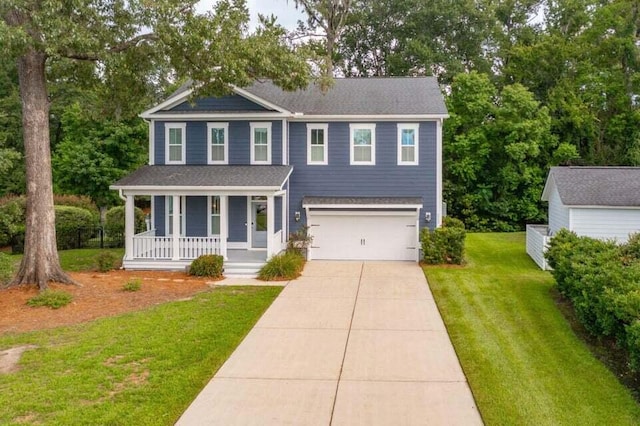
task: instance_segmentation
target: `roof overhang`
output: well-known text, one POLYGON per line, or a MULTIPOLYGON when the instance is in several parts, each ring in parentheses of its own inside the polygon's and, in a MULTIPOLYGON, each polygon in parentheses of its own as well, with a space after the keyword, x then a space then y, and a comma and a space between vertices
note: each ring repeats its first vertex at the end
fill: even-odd
POLYGON ((331 209, 336 210, 357 209, 413 210, 420 210, 423 206, 422 199, 418 197, 304 197, 303 202, 303 208, 308 209, 331 209))
POLYGON ((319 115, 297 113, 289 117, 291 121, 319 122, 334 121, 409 121, 425 121, 444 120, 450 116, 447 114, 387 114, 351 115, 346 114, 342 115, 319 115))
POLYGON ((555 187, 555 183, 552 172, 550 172, 548 176, 541 196, 541 200, 544 201, 549 201, 553 187, 555 187))

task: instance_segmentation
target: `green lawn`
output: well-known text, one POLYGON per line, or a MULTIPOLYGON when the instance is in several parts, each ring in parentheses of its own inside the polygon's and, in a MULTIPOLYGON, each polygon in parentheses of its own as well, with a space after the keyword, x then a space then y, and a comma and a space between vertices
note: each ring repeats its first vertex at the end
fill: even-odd
POLYGON ((613 374, 594 358, 585 345, 574 333, 554 303, 553 280, 549 273, 539 270, 526 254, 524 233, 510 234, 467 234, 467 266, 463 268, 439 267, 424 267, 431 287, 485 422, 489 425, 515 424, 546 425, 623 425, 640 424, 640 408, 627 389, 618 382, 613 374))
POLYGON ((18 345, 37 345, 37 349, 25 352, 18 372, 0 376, 0 424, 28 423, 47 424, 172 425, 231 353, 280 291, 280 287, 224 287, 196 296, 192 300, 163 304, 148 310, 100 320, 76 326, 25 334, 0 336, 0 351, 18 345))
MULTIPOLYGON (((95 261, 98 254, 104 251, 113 253, 120 260, 124 255, 124 248, 116 248, 114 249, 82 249, 62 250, 58 251, 62 268, 66 271, 86 271, 93 270, 96 266, 95 261)), ((16 269, 23 255, 12 255, 11 258, 15 259, 16 269)))

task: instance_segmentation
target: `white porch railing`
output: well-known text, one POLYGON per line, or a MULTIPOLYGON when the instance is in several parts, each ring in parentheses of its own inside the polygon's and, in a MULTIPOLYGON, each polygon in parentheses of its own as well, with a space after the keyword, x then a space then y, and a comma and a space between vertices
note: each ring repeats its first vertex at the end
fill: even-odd
MULTIPOLYGON (((155 236, 155 230, 150 230, 133 236, 133 248, 132 259, 173 259, 173 238, 170 236, 155 236)), ((190 260, 205 254, 220 254, 220 241, 219 237, 180 237, 178 241, 178 253, 181 260, 185 259, 190 260)))
POLYGON ((541 269, 546 270, 550 269, 543 254, 547 251, 549 241, 551 237, 548 236, 548 225, 526 225, 526 252, 535 262, 541 269))

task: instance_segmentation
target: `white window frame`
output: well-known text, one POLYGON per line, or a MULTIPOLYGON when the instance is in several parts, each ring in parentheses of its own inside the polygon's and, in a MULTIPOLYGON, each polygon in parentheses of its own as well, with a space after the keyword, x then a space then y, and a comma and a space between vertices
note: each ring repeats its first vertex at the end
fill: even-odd
POLYGON ((208 164, 212 165, 219 164, 225 165, 229 163, 228 153, 229 149, 229 136, 228 132, 229 124, 224 122, 207 122, 207 158, 208 164), (212 129, 224 129, 224 161, 216 160, 212 160, 212 129))
POLYGON ((250 147, 251 151, 250 156, 250 164, 268 164, 270 165, 272 161, 271 149, 272 145, 272 122, 250 122, 250 147), (267 161, 259 160, 255 160, 255 129, 267 128, 267 161))
MULTIPOLYGON (((208 220, 207 227, 207 233, 209 237, 216 236, 220 236, 222 229, 220 229, 220 234, 212 234, 212 225, 211 221, 213 214, 212 209, 213 205, 212 200, 213 197, 219 197, 219 202, 220 208, 222 208, 221 201, 221 196, 217 195, 208 195, 207 198, 207 216, 208 220)), ((222 220, 221 222, 222 210, 217 215, 220 219, 220 225, 222 228, 222 220)))
POLYGON ((376 124, 370 123, 350 123, 350 165, 376 165, 376 124), (371 131, 371 161, 354 161, 355 146, 354 141, 355 130, 362 130, 362 129, 371 131))
POLYGON ((397 165, 419 165, 419 123, 397 123, 397 165), (414 161, 402 161, 402 130, 410 130, 414 130, 414 161))
POLYGON ((186 164, 186 123, 165 123, 165 164, 186 164), (182 133, 181 161, 170 161, 169 151, 170 129, 180 129, 182 133))
MULTIPOLYGON (((174 234, 169 232, 170 230, 170 223, 172 223, 172 218, 169 213, 170 211, 170 203, 172 203, 173 196, 169 195, 165 195, 165 236, 171 236, 174 234)), ((181 228, 180 237, 184 237, 186 232, 186 215, 184 214, 186 211, 186 196, 180 196, 180 218, 181 228)))
POLYGON ((307 165, 328 165, 328 124, 324 123, 307 123, 307 165), (312 143, 311 145, 312 137, 312 130, 323 130, 324 139, 323 142, 323 161, 313 161, 312 158, 312 143))

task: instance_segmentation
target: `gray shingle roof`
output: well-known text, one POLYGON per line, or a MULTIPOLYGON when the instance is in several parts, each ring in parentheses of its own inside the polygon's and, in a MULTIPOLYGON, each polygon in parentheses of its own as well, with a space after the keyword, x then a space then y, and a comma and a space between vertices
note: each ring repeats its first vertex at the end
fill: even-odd
POLYGON ((166 187, 279 187, 283 185, 293 168, 293 166, 269 165, 234 166, 224 165, 148 165, 140 168, 112 185, 112 189, 143 186, 166 187))
POLYGON ((556 185, 563 204, 574 206, 614 206, 618 207, 631 206, 640 206, 640 167, 552 167, 548 179, 553 179, 556 185))
MULTIPOLYGON (((370 78, 335 78, 333 87, 323 94, 318 86, 311 84, 306 89, 293 92, 284 91, 269 81, 256 82, 244 89, 252 94, 292 112, 308 115, 408 115, 423 114, 446 115, 447 111, 436 77, 374 77, 370 78)), ((172 98, 188 90, 191 83, 187 82, 169 97, 172 98)))
POLYGON ((356 206, 361 205, 413 205, 423 205, 423 200, 419 197, 329 197, 307 196, 303 198, 303 206, 343 205, 352 205, 356 206))

